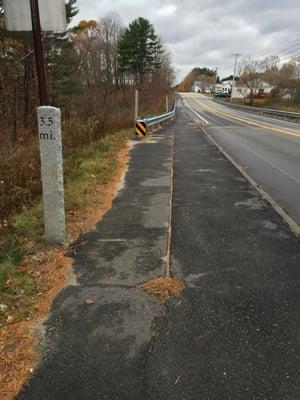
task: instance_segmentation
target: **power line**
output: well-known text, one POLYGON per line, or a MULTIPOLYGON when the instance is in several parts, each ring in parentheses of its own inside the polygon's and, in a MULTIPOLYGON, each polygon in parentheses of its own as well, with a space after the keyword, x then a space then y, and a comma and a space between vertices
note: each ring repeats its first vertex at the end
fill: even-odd
POLYGON ((295 34, 297 35, 289 36, 288 38, 280 40, 281 41, 274 41, 269 48, 270 49, 272 49, 272 51, 279 48, 283 45, 292 45, 298 43, 299 43, 300 37, 299 33, 295 34))
POLYGON ((286 60, 293 59, 299 56, 300 56, 300 52, 298 51, 297 53, 290 55, 284 58, 281 58, 280 61, 281 62, 286 60))
POLYGON ((298 43, 298 45, 288 48, 281 52, 279 52, 280 54, 284 56, 285 55, 287 55, 291 53, 289 52, 294 52, 299 50, 300 52, 300 46, 298 43))
MULTIPOLYGON (((267 67, 271 66, 272 65, 277 65, 286 61, 294 59, 300 56, 300 52, 298 50, 298 52, 290 54, 290 55, 282 57, 278 57, 278 60, 276 61, 270 61, 269 63, 265 63, 264 66, 267 67)), ((258 59, 257 61, 259 62, 260 60, 258 59)))
POLYGON ((298 44, 291 47, 285 48, 287 49, 282 49, 272 53, 269 53, 269 54, 265 56, 261 56, 256 59, 258 60, 263 60, 270 57, 275 56, 279 56, 284 57, 294 53, 300 51, 300 45, 298 44))
POLYGON ((289 53, 289 50, 293 52, 298 50, 298 46, 300 45, 300 35, 298 32, 297 34, 290 37, 286 40, 282 40, 278 42, 274 42, 271 46, 265 46, 265 47, 268 52, 267 56, 262 56, 256 57, 259 59, 263 59, 267 57, 277 54, 275 53, 285 55, 289 53))

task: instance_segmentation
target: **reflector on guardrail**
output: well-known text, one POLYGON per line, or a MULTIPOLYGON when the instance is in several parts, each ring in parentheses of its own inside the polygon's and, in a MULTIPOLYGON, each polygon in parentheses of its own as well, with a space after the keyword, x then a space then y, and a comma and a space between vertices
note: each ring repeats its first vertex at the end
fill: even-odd
POLYGON ((150 117, 146 117, 138 120, 136 120, 135 127, 135 133, 138 137, 142 138, 146 136, 147 136, 148 128, 158 125, 175 117, 176 113, 176 104, 175 102, 173 108, 170 112, 150 117))
POLYGON ((138 137, 143 137, 147 135, 147 127, 145 122, 141 121, 136 121, 136 124, 135 129, 136 135, 140 136, 138 137))

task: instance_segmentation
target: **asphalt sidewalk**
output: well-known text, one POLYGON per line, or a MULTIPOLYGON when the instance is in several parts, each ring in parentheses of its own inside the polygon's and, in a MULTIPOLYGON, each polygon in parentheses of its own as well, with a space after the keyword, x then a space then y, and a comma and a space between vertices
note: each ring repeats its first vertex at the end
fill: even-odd
POLYGON ((299 342, 299 296, 297 290, 299 283, 300 243, 280 218, 198 128, 184 109, 180 106, 176 120, 154 135, 150 142, 134 145, 124 186, 115 200, 112 208, 98 225, 96 231, 85 234, 74 246, 72 252, 78 285, 67 287, 55 300, 50 317, 47 321, 41 363, 29 384, 17 398, 24 400, 205 400, 259 400, 295 400, 300 398, 299 381, 299 359, 297 353, 299 342), (171 264, 174 275, 184 280, 186 289, 182 297, 172 299, 164 305, 135 287, 140 283, 164 274, 164 257, 167 245, 172 170, 173 178, 171 264), (86 298, 91 298, 95 304, 85 305, 86 298))
POLYGON ((140 143, 135 143, 131 151, 131 158, 125 181, 121 188, 110 211, 106 213, 94 232, 87 233, 75 243, 70 254, 74 259, 74 271, 78 285, 67 287, 55 300, 50 317, 46 323, 46 335, 42 345, 42 362, 28 386, 18 398, 27 400, 124 399, 136 400, 144 398, 144 372, 149 348, 156 334, 153 324, 155 319, 163 316, 163 307, 158 299, 147 296, 143 291, 136 286, 154 277, 164 275, 165 267, 163 260, 167 247, 173 144, 173 130, 171 126, 163 135, 153 135, 152 140, 140 143), (95 304, 85 305, 85 299, 91 299, 95 304))

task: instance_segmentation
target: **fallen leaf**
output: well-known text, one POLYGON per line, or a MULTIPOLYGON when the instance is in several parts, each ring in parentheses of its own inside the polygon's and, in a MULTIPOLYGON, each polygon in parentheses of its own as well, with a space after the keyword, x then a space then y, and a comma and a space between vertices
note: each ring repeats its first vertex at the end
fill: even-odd
POLYGON ((84 302, 86 305, 90 305, 95 303, 94 302, 92 299, 88 298, 89 299, 85 299, 84 302))
POLYGON ((15 281, 11 278, 9 278, 5 283, 7 287, 13 286, 12 285, 14 282, 15 281))

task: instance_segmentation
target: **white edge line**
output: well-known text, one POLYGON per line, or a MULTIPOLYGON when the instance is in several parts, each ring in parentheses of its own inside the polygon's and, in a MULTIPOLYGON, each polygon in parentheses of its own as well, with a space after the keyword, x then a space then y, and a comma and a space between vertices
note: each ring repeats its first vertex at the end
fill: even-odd
POLYGON ((246 173, 244 169, 228 154, 221 145, 219 145, 205 129, 201 128, 201 129, 212 143, 218 148, 221 152, 237 169, 249 182, 261 195, 265 200, 269 202, 276 211, 285 221, 296 236, 300 236, 300 227, 272 197, 250 176, 246 173))
POLYGON ((194 110, 191 107, 184 99, 183 101, 184 105, 185 105, 199 118, 206 124, 209 125, 209 122, 200 115, 194 110))

